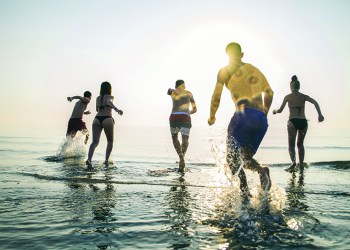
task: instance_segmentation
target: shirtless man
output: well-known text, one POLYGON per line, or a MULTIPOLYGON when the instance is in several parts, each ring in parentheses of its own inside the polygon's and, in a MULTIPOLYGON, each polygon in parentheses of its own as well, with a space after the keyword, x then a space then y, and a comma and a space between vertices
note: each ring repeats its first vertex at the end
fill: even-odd
POLYGON ((197 110, 195 101, 191 92, 185 90, 185 82, 182 80, 177 80, 175 84, 176 89, 168 89, 167 94, 171 96, 173 104, 172 110, 171 114, 169 118, 170 124, 170 129, 174 146, 177 153, 179 157, 179 172, 184 172, 185 163, 184 158, 188 147, 188 143, 191 125, 191 114, 194 114, 197 110), (182 143, 181 145, 178 139, 178 133, 180 132, 182 136, 182 143), (190 104, 192 108, 190 109, 190 104))
POLYGON ((289 119, 287 125, 288 134, 289 150, 290 158, 293 164, 288 168, 284 170, 291 172, 295 171, 296 163, 295 148, 296 136, 297 138, 297 143, 299 159, 300 170, 303 171, 303 167, 305 151, 303 142, 306 135, 308 129, 308 125, 305 114, 305 102, 308 101, 314 105, 318 113, 318 121, 321 122, 325 119, 322 114, 318 103, 313 99, 307 95, 299 92, 300 86, 297 76, 294 75, 291 80, 290 87, 291 93, 285 97, 280 108, 273 111, 273 114, 281 113, 288 102, 289 110, 289 119))
POLYGON ((82 131, 81 132, 86 135, 84 143, 86 144, 87 142, 89 137, 89 133, 86 127, 85 121, 84 123, 82 119, 84 113, 86 115, 90 114, 90 111, 85 111, 89 102, 90 102, 91 98, 91 94, 88 90, 84 92, 84 97, 79 96, 67 97, 67 100, 70 102, 75 99, 79 99, 79 101, 77 101, 75 105, 68 123, 68 126, 66 136, 69 137, 74 138, 74 137, 78 131, 82 131))
POLYGON ((244 170, 240 165, 244 167, 258 172, 261 184, 263 190, 270 190, 271 184, 268 167, 262 167, 253 157, 257 150, 267 130, 267 115, 270 108, 273 97, 273 92, 265 77, 260 70, 250 64, 242 62, 243 54, 239 43, 229 43, 226 48, 226 52, 229 57, 229 64, 221 69, 218 73, 216 85, 211 101, 210 116, 208 120, 208 125, 213 125, 215 121, 215 115, 219 106, 222 92, 224 84, 231 93, 232 99, 235 105, 235 112, 228 127, 227 146, 227 161, 234 175, 240 169, 238 175, 240 179, 240 188, 243 193, 249 194, 246 176, 244 170))

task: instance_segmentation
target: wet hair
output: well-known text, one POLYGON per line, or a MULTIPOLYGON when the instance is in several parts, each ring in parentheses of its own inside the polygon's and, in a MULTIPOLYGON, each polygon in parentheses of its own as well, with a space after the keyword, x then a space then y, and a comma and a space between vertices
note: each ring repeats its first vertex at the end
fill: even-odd
POLYGON ((84 97, 91 97, 91 95, 92 95, 90 91, 85 91, 84 93, 84 97))
POLYGON ((105 81, 106 82, 102 82, 100 90, 100 103, 102 107, 102 103, 104 95, 111 95, 112 89, 111 84, 109 82, 105 81))
POLYGON ((230 55, 241 55, 242 51, 241 47, 238 43, 234 42, 230 43, 226 46, 226 53, 230 55))
POLYGON ((290 85, 291 89, 299 90, 300 88, 300 81, 299 83, 298 79, 296 75, 293 75, 291 79, 290 85))
POLYGON ((184 81, 180 79, 181 80, 177 80, 175 84, 175 86, 176 88, 185 83, 184 81))

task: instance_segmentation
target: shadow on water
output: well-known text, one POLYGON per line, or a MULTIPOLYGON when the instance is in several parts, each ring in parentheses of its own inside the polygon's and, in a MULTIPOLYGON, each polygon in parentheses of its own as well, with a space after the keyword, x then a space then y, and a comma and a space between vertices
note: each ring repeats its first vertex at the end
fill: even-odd
POLYGON ((173 181, 174 186, 172 186, 167 194, 166 198, 169 208, 168 212, 166 214, 171 223, 169 234, 170 240, 169 244, 169 248, 176 249, 180 249, 190 247, 191 243, 191 238, 188 230, 190 226, 192 214, 189 208, 191 197, 188 188, 185 184, 185 181, 183 177, 179 177, 173 181))

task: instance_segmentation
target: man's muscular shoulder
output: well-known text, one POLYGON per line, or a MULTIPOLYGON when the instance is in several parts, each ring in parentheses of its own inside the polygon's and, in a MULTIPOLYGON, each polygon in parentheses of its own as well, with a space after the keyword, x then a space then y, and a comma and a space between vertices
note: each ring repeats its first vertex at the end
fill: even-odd
POLYGON ((229 66, 226 66, 224 67, 219 70, 217 78, 217 82, 223 84, 227 84, 228 81, 230 77, 229 71, 227 67, 229 66))

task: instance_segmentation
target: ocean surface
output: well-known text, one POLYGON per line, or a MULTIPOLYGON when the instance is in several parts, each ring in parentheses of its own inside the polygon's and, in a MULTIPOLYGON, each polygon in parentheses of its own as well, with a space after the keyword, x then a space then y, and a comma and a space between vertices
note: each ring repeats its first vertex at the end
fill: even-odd
POLYGON ((74 141, 66 141, 63 131, 18 134, 0 133, 0 249, 350 249, 350 132, 343 130, 309 130, 305 143, 307 164, 305 170, 289 173, 284 170, 289 164, 286 131, 269 130, 255 158, 263 165, 270 168, 272 187, 269 192, 261 192, 258 174, 247 170, 249 186, 252 197, 245 197, 240 193, 238 179, 230 173, 225 163, 225 129, 193 128, 191 132, 190 143, 186 159, 186 171, 184 175, 177 173, 178 161, 167 127, 131 128, 116 128, 115 143, 111 158, 112 162, 107 166, 103 164, 106 145, 104 134, 93 158, 92 168, 85 165, 87 147, 79 134, 74 141))

